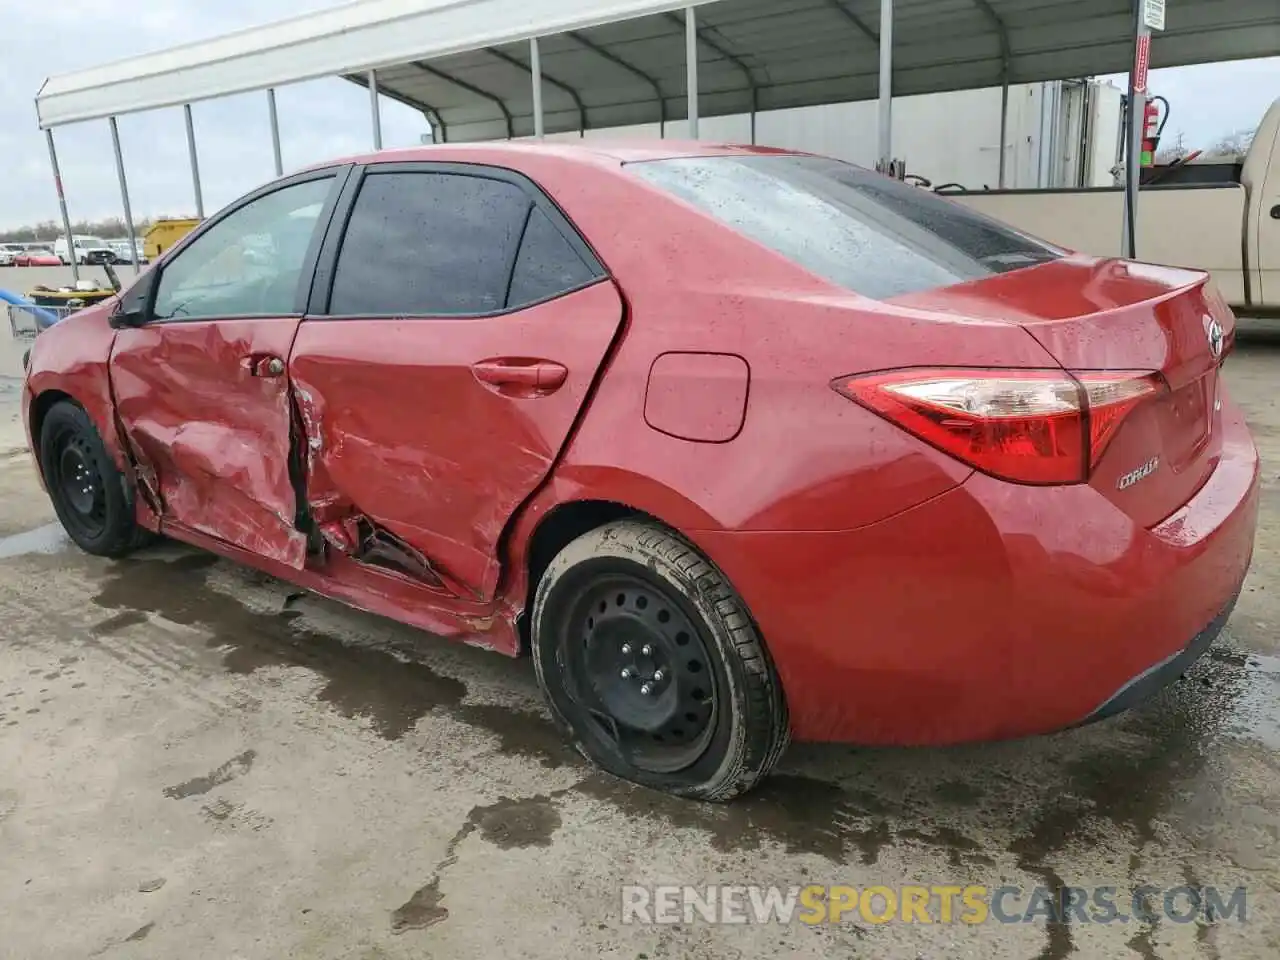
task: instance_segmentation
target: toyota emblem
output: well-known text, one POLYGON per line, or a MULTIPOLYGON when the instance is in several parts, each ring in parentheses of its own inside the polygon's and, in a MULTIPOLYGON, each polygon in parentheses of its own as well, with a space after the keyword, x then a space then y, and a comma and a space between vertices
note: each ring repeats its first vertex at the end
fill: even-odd
POLYGON ((1220 359, 1224 350, 1225 334, 1223 327, 1216 319, 1206 317, 1208 321, 1206 331, 1209 347, 1214 360, 1220 359))

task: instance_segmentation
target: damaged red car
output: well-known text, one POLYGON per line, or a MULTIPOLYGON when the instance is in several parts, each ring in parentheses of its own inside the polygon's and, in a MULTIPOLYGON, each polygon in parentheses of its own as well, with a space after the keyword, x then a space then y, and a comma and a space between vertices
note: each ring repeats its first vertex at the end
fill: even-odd
POLYGON ((791 739, 869 744, 941 744, 1048 732, 1116 713, 1181 675, 1222 629, 1251 560, 1258 492, 1258 454, 1220 373, 1235 334, 1232 314, 1201 273, 1070 254, 925 192, 835 160, 757 148, 659 145, 453 145, 385 153, 324 165, 264 186, 210 218, 117 298, 81 311, 37 338, 25 387, 25 417, 45 487, 68 534, 86 551, 116 558, 158 533, 208 549, 323 594, 431 631, 532 660, 554 718, 583 754, 614 774, 680 795, 725 800, 764 778, 791 739))

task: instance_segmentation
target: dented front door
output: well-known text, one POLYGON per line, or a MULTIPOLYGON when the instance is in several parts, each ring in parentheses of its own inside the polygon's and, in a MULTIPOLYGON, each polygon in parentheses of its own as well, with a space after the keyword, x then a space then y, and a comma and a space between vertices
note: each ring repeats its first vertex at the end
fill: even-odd
POLYGON ((345 168, 308 172, 262 189, 216 217, 123 296, 140 324, 118 331, 109 367, 116 412, 137 467, 142 494, 151 498, 164 524, 201 533, 281 563, 302 568, 306 559, 306 538, 297 524, 298 504, 291 467, 294 435, 288 359, 303 315, 319 249, 345 168))
POLYGON ((303 566, 307 542, 295 523, 297 503, 290 477, 291 404, 285 363, 300 321, 296 318, 243 318, 156 325, 119 332, 110 365, 117 410, 145 483, 159 501, 163 521, 194 530, 290 566, 303 566))

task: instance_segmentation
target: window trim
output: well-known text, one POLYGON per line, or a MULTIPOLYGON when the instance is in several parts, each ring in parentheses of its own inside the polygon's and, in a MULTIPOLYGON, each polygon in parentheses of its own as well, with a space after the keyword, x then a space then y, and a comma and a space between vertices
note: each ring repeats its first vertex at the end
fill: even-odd
POLYGON ((167 251, 150 272, 150 280, 140 294, 145 300, 144 312, 145 320, 139 326, 160 326, 179 323, 214 322, 227 320, 300 318, 305 315, 308 295, 325 239, 331 229, 339 198, 354 168, 354 164, 340 164, 309 170, 269 183, 246 194, 204 221, 167 251), (316 222, 316 226, 303 261, 298 288, 294 295, 293 309, 289 312, 220 314, 215 316, 157 318, 154 313, 155 300, 165 271, 170 263, 207 232, 251 203, 284 189, 323 179, 333 180, 316 222))
POLYGON ((339 208, 327 233, 308 299, 306 318, 311 321, 383 320, 387 319, 408 320, 428 319, 436 320, 484 319, 518 313, 578 292, 610 278, 609 272, 587 241, 557 204, 529 177, 510 168, 475 162, 395 161, 358 165, 342 187, 339 208), (549 219, 583 261, 592 276, 582 283, 533 302, 486 312, 458 313, 329 313, 338 259, 361 187, 367 177, 405 173, 457 175, 499 181, 517 186, 529 197, 531 204, 520 228, 520 235, 507 268, 506 288, 508 296, 514 270, 532 211, 537 208, 549 219))

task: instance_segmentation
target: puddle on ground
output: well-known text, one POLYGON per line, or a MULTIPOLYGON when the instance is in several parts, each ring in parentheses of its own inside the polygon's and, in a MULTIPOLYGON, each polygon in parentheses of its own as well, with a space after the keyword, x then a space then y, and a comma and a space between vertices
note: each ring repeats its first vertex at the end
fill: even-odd
POLYGON ((1230 730, 1233 735, 1259 742, 1270 749, 1280 751, 1280 677, 1280 657, 1249 653, 1242 656, 1241 667, 1244 677, 1230 730))
MULTIPOLYGON (((99 633, 128 628, 148 613, 212 632, 208 645, 221 651, 226 669, 244 674, 270 665, 305 666, 325 679, 317 698, 347 716, 368 718, 378 735, 397 740, 435 708, 498 737, 497 752, 525 757, 548 767, 579 766, 584 776, 571 787, 547 795, 474 808, 434 875, 391 915, 394 931, 427 927, 448 917, 439 890, 439 872, 447 868, 460 841, 474 832, 502 847, 548 845, 561 827, 559 806, 565 796, 590 797, 633 817, 659 821, 666 826, 704 831, 714 851, 751 851, 768 842, 839 865, 856 860, 875 865, 882 851, 900 843, 932 848, 960 871, 992 868, 995 837, 1022 870, 1053 890, 1066 886, 1058 867, 1071 846, 1090 837, 1099 819, 1110 822, 1121 842, 1135 844, 1128 871, 1140 883, 1143 846, 1160 845, 1157 824, 1173 825, 1194 845, 1206 813, 1196 799, 1217 783, 1212 765, 1224 740, 1248 738, 1280 750, 1280 720, 1274 707, 1280 691, 1280 659, 1216 647, 1183 680, 1132 712, 1096 727, 1026 742, 1030 745, 919 752, 919 762, 903 764, 904 751, 831 751, 840 783, 795 773, 779 773, 730 805, 701 804, 633 786, 586 766, 542 715, 499 705, 463 704, 466 684, 378 647, 345 644, 332 635, 305 630, 296 610, 253 612, 194 577, 218 561, 212 555, 194 554, 175 559, 131 559, 115 565, 94 602, 115 615, 98 626, 99 633)), ((1063 958, 1075 949, 1072 929, 1066 923, 1046 925, 1045 958, 1063 958)))
POLYGON ((175 559, 133 558, 116 563, 93 603, 116 614, 94 629, 100 635, 135 625, 141 614, 152 613, 178 624, 201 628, 212 633, 207 646, 222 651, 224 668, 243 675, 270 666, 300 666, 315 672, 326 680, 316 697, 346 716, 367 718, 375 732, 387 739, 399 739, 433 708, 457 705, 467 691, 462 681, 437 674, 424 664, 402 660, 382 650, 349 645, 330 635, 305 629, 295 622, 302 614, 287 607, 275 612, 258 612, 247 608, 192 576, 218 563, 216 555, 195 552, 175 559))
POLYGON ((0 538, 0 559, 4 559, 33 554, 55 554, 71 547, 71 542, 60 523, 55 522, 27 531, 0 538))

